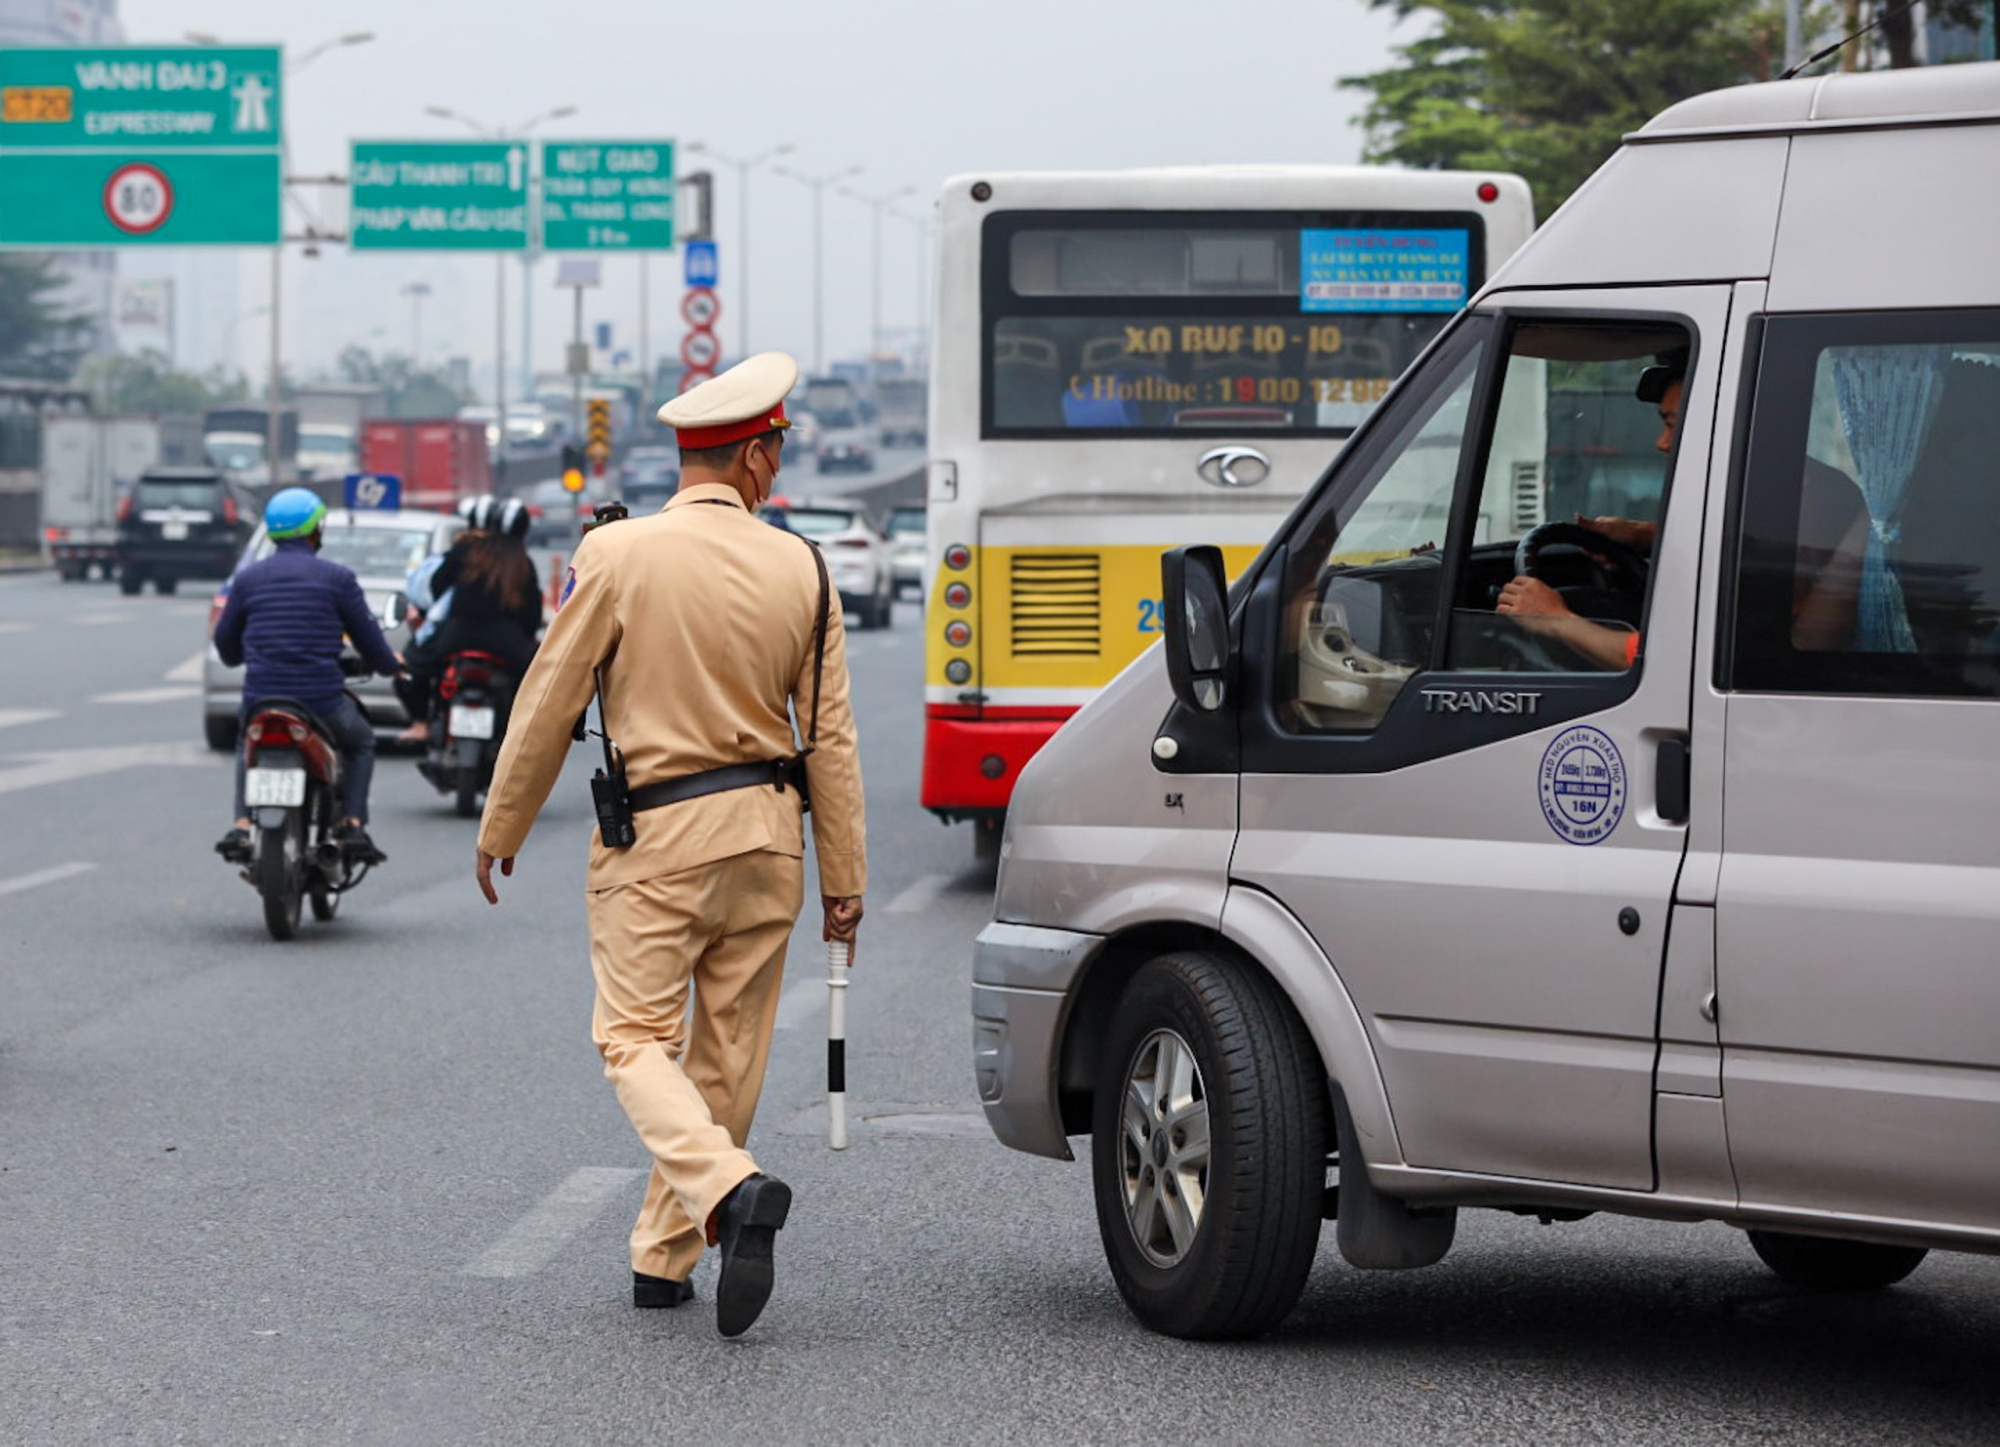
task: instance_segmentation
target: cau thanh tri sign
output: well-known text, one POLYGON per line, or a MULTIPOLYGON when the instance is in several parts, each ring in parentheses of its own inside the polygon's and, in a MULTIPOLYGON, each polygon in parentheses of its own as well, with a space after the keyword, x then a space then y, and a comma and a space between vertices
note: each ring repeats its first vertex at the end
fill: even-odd
POLYGON ((519 142, 354 142, 350 172, 350 244, 356 249, 526 250, 528 242, 528 150, 519 142))
POLYGON ((283 56, 277 47, 128 47, 0 49, 0 245, 58 247, 133 244, 277 244, 281 234, 283 56))

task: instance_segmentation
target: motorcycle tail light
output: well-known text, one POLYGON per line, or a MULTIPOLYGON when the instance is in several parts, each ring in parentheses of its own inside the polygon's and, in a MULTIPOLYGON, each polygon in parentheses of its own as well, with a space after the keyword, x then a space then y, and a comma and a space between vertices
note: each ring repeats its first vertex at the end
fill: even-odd
POLYGON ((865 551, 871 546, 867 540, 856 538, 844 538, 835 540, 835 546, 840 548, 865 551))

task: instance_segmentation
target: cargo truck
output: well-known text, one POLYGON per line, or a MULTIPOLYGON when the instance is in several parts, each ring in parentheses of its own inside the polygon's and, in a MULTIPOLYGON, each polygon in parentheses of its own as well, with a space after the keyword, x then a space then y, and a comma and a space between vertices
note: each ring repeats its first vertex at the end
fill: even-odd
POLYGON ((457 419, 372 420, 362 423, 360 459, 363 472, 395 475, 401 479, 403 507, 449 511, 459 499, 491 493, 493 482, 486 427, 482 422, 457 419))
POLYGON ((153 418, 52 415, 42 420, 41 526, 44 554, 65 581, 82 581, 95 569, 107 580, 114 574, 117 536, 116 513, 119 500, 144 471, 162 462, 162 422, 153 418))

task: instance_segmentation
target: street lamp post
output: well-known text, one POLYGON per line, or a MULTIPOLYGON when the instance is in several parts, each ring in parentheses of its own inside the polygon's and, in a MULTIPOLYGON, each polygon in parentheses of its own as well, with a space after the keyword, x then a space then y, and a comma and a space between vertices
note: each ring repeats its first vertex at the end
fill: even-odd
POLYGON ((419 281, 406 284, 402 289, 402 293, 411 298, 412 304, 413 349, 412 354, 413 365, 421 365, 421 308, 423 300, 433 292, 429 283, 419 281))
MULTIPOLYGON (((268 483, 274 486, 281 480, 279 458, 281 390, 281 263, 284 238, 283 204, 290 167, 288 146, 280 134, 281 208, 278 243, 273 247, 271 264, 270 351, 267 396, 266 458, 268 483)), ((355 31, 333 37, 308 48, 288 62, 287 73, 295 75, 314 60, 332 49, 368 43, 375 39, 373 31, 355 31)), ((220 37, 205 32, 187 31, 183 38, 196 45, 221 45, 220 37)))
MULTIPOLYGON (((495 381, 496 417, 494 452, 496 481, 504 484, 507 439, 506 424, 506 381, 505 308, 506 252, 496 252, 496 358, 495 381)), ((448 107, 425 106, 425 114, 462 123, 482 137, 502 141, 523 139, 539 124, 576 114, 576 107, 565 105, 538 114, 510 128, 492 127, 448 107)), ((524 269, 532 252, 532 239, 530 235, 530 248, 524 255, 524 269)), ((524 293, 524 318, 531 303, 524 293)), ((526 331, 524 322, 524 352, 526 347, 526 331)), ((530 365, 524 355, 524 367, 530 365)))
POLYGON ((775 173, 797 181, 811 189, 813 193, 814 234, 813 238, 814 282, 813 374, 824 374, 823 312, 823 194, 826 187, 862 172, 863 167, 856 163, 842 170, 818 177, 809 176, 786 167, 774 167, 775 173))
POLYGON ((883 350, 881 291, 881 256, 882 222, 884 215, 894 203, 916 193, 918 187, 911 185, 880 196, 870 196, 849 188, 841 188, 840 194, 867 206, 872 212, 871 262, 871 368, 883 350))
POLYGON ((748 176, 752 171, 780 156, 788 154, 795 150, 793 142, 782 143, 749 158, 734 158, 715 151, 704 142, 698 140, 689 143, 686 148, 691 153, 707 155, 710 159, 735 168, 738 174, 739 217, 736 298, 739 361, 749 355, 748 326, 749 315, 748 176))

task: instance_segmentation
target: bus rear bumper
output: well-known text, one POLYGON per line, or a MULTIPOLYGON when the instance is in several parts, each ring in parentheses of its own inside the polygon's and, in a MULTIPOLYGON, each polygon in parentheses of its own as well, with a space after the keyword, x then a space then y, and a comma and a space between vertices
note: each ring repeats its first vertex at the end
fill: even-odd
POLYGON ((970 719, 944 716, 934 707, 927 718, 921 792, 923 807, 950 818, 1004 810, 1021 769, 1063 723, 1071 710, 1058 715, 1037 710, 1037 716, 970 719))

